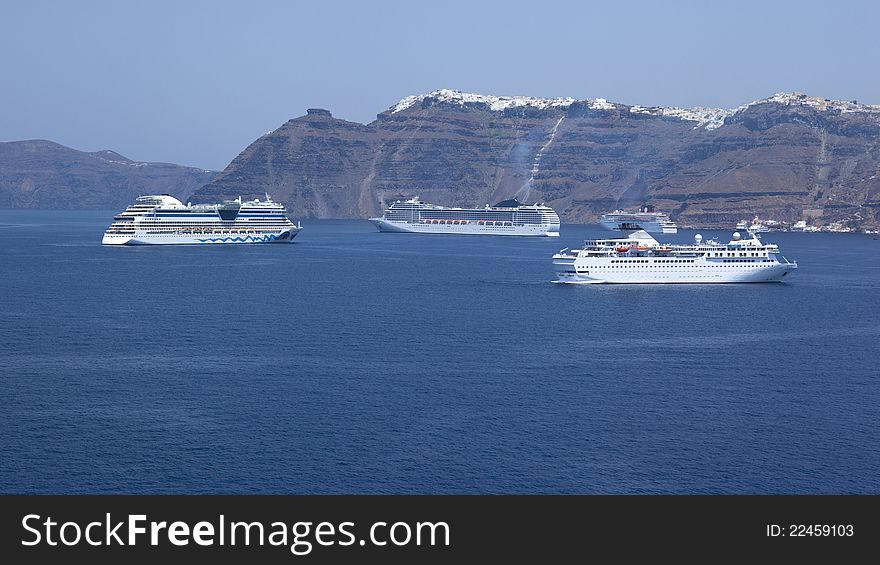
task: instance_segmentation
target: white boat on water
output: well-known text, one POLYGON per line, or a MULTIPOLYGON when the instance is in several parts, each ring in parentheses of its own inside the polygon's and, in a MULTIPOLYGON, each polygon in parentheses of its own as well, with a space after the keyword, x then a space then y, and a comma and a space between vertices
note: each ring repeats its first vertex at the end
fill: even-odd
POLYGON ((648 205, 637 212, 628 212, 620 209, 610 213, 603 214, 600 219, 600 223, 605 229, 627 231, 642 230, 653 233, 674 234, 678 231, 677 225, 664 213, 655 211, 653 206, 648 205))
POLYGON ((382 217, 371 218, 370 220, 381 232, 402 232, 406 233, 484 235, 533 236, 559 237, 560 218, 553 209, 542 204, 525 205, 514 199, 506 200, 493 206, 487 205, 483 208, 453 208, 424 203, 416 197, 405 201, 396 201, 385 211, 382 217))
POLYGON ((745 230, 749 231, 753 233, 765 233, 770 231, 770 228, 765 225, 761 222, 757 216, 755 216, 750 224, 745 220, 739 221, 736 225, 736 230, 745 230))
POLYGON ((256 200, 244 201, 240 198, 219 204, 184 204, 174 197, 164 194, 138 197, 135 203, 114 217, 114 221, 105 232, 102 243, 106 245, 226 244, 262 243, 273 242, 290 242, 302 228, 300 224, 295 225, 291 222, 283 205, 275 202, 267 195, 265 201, 256 200))
POLYGON ((710 240, 704 242, 700 234, 695 235, 694 244, 661 244, 646 232, 641 229, 624 238, 615 238, 587 240, 581 249, 563 249, 552 257, 559 283, 591 284, 598 283, 723 283, 779 282, 798 266, 795 262, 790 262, 783 257, 781 261, 777 257, 779 250, 777 244, 764 244, 756 234, 748 232, 745 239, 737 231, 727 244, 710 240))

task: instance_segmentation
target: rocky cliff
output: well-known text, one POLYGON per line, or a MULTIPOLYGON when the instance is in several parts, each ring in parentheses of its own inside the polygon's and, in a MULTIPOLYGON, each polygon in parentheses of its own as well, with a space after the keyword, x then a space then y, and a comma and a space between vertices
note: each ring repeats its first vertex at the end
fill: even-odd
POLYGON ((0 208, 108 209, 119 210, 132 203, 137 195, 168 193, 183 199, 187 198, 198 188, 212 179, 216 172, 164 163, 136 162, 109 150, 90 153, 75 150, 50 141, 30 140, 26 141, 0 143, 0 208))
POLYGON ((238 196, 260 196, 264 191, 287 203, 295 216, 355 218, 378 214, 389 201, 414 195, 438 204, 468 206, 492 203, 516 195, 522 200, 546 202, 556 208, 566 222, 592 222, 605 210, 651 202, 685 225, 725 225, 754 215, 792 222, 804 218, 825 222, 843 220, 866 226, 877 226, 880 198, 880 107, 784 93, 732 109, 643 107, 612 103, 602 99, 585 100, 487 96, 445 90, 404 98, 367 125, 336 119, 326 110, 313 109, 253 142, 224 171, 194 194, 194 200, 209 201, 238 196))

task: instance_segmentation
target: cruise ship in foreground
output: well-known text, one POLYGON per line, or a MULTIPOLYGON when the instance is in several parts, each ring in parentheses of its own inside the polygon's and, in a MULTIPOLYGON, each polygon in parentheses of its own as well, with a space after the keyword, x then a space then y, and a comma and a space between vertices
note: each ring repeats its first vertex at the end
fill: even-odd
POLYGON ((524 205, 514 199, 506 200, 490 207, 470 209, 445 207, 421 202, 417 197, 403 202, 397 201, 387 209, 382 217, 369 219, 381 232, 402 232, 440 234, 478 234, 524 236, 547 236, 554 237, 559 235, 560 223, 558 215, 552 208, 540 204, 524 205))
POLYGON ((661 244, 642 229, 622 238, 587 240, 582 249, 563 249, 552 258, 559 279, 554 282, 583 284, 598 283, 735 283, 779 281, 798 266, 795 262, 790 262, 783 257, 781 262, 776 256, 780 253, 777 245, 763 243, 756 234, 748 232, 748 239, 743 239, 738 231, 734 233, 731 241, 725 244, 712 240, 703 242, 700 234, 695 235, 693 244, 679 245, 661 244))
POLYGON ((102 243, 106 245, 206 244, 231 244, 277 242, 290 242, 302 228, 289 220, 284 206, 275 202, 267 195, 265 201, 255 200, 242 202, 241 197, 218 204, 185 205, 171 195, 138 196, 135 203, 116 216, 104 235, 102 243))
POLYGON ((621 210, 603 214, 600 219, 601 225, 607 229, 632 231, 637 230, 642 230, 653 233, 676 234, 678 229, 677 225, 671 220, 667 214, 660 212, 656 212, 653 206, 649 205, 637 212, 628 212, 621 210))

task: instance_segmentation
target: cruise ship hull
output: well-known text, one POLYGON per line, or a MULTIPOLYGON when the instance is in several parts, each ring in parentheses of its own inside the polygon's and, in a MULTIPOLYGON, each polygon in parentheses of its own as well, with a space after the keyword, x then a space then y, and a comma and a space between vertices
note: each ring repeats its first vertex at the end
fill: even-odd
POLYGON ((631 270, 616 268, 606 259, 580 263, 576 258, 555 256, 554 263, 557 275, 556 283, 579 284, 651 284, 754 283, 781 282, 787 274, 797 268, 797 264, 776 262, 768 263, 737 263, 719 264, 704 260, 698 259, 691 265, 676 265, 672 267, 659 263, 647 263, 631 270))
POLYGON ((482 235, 553 237, 559 237, 559 226, 551 224, 547 225, 536 224, 532 225, 483 225, 476 222, 458 223, 453 224, 398 222, 389 221, 382 218, 372 218, 368 220, 375 225, 382 232, 437 234, 482 235))
POLYGON ((295 227, 291 229, 273 233, 243 234, 231 234, 225 233, 191 235, 187 234, 105 234, 102 240, 103 245, 199 245, 224 244, 287 243, 291 242, 302 229, 295 227))

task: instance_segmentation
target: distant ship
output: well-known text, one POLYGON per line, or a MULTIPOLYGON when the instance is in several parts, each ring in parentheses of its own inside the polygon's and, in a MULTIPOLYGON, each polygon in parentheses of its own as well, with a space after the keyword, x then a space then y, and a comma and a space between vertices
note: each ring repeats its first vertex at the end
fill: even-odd
POLYGON ((642 230, 653 233, 675 234, 678 230, 677 226, 666 213, 656 212, 653 206, 648 205, 637 212, 627 212, 621 209, 610 213, 603 214, 600 219, 601 225, 607 229, 629 231, 642 230))
POLYGON ((783 257, 781 262, 776 256, 780 252, 777 245, 764 243, 754 233, 748 233, 748 239, 743 239, 739 232, 734 233, 730 242, 723 244, 713 241, 703 242, 700 234, 695 235, 693 244, 679 245, 661 244, 644 230, 639 230, 623 238, 587 240, 581 249, 563 249, 552 257, 559 283, 722 283, 777 282, 797 268, 796 262, 790 262, 783 257))
POLYGON ((770 231, 770 228, 761 223, 756 215, 750 224, 744 220, 739 221, 736 225, 736 229, 741 230, 747 230, 753 233, 765 233, 770 231))
POLYGON ((396 201, 384 213, 382 217, 369 219, 380 231, 435 234, 471 234, 525 236, 544 236, 559 237, 560 221, 558 215, 552 208, 539 204, 525 205, 514 199, 506 200, 490 207, 468 209, 445 207, 421 202, 417 197, 404 201, 396 201))
POLYGON ((138 197, 135 203, 116 216, 104 235, 101 243, 108 245, 222 244, 232 244, 278 242, 290 242, 302 228, 289 220, 284 206, 275 202, 267 195, 265 201, 255 200, 242 202, 241 197, 218 204, 185 205, 174 197, 164 194, 138 197))

